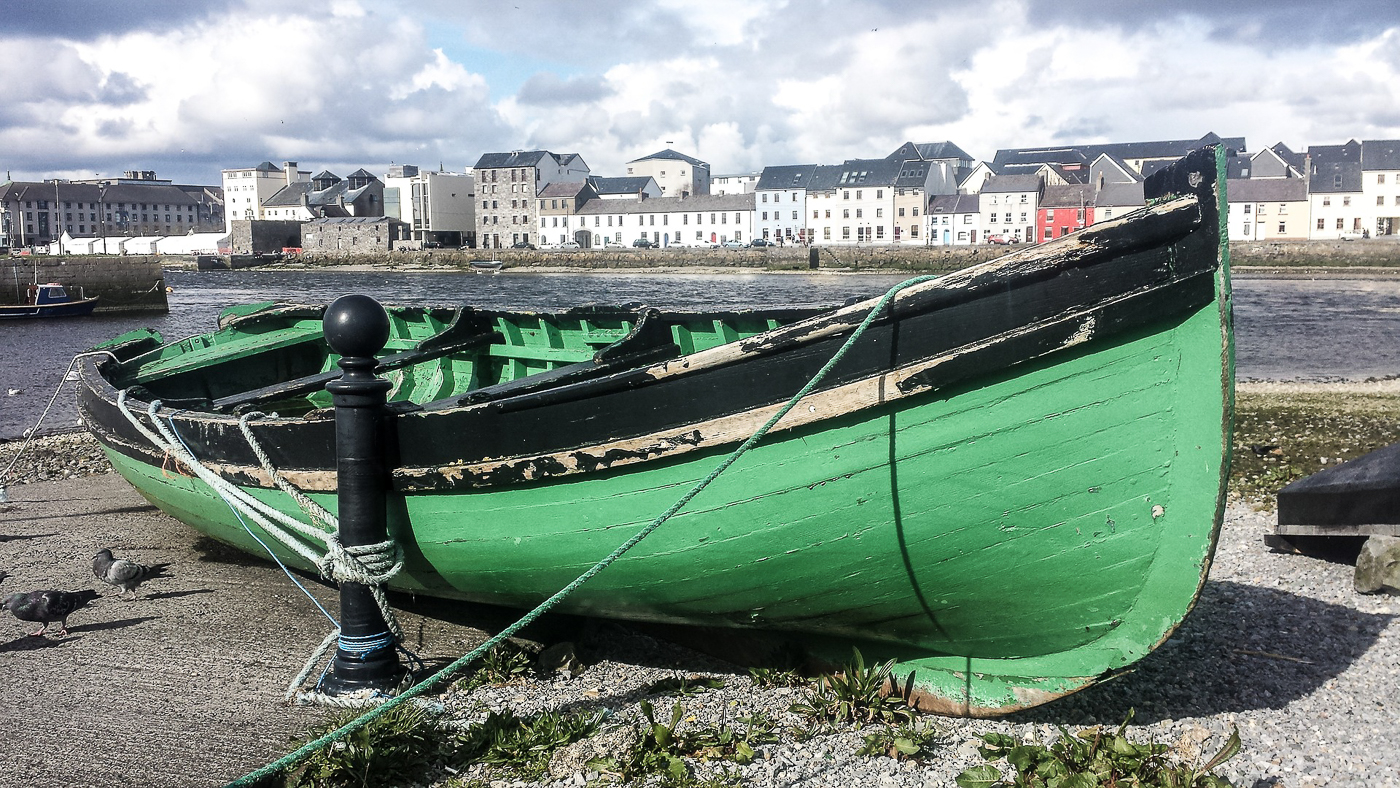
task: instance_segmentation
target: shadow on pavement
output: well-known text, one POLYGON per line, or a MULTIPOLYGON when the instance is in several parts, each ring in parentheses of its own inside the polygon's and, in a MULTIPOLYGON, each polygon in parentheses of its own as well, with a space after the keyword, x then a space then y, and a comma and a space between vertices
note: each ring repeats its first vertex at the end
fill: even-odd
POLYGON ((1260 709, 1279 709, 1317 690, 1373 647, 1394 616, 1366 613, 1282 591, 1228 581, 1207 583, 1196 608, 1163 646, 1117 677, 1050 704, 1008 716, 1011 721, 1068 724, 1118 724, 1135 708, 1137 724, 1260 709))

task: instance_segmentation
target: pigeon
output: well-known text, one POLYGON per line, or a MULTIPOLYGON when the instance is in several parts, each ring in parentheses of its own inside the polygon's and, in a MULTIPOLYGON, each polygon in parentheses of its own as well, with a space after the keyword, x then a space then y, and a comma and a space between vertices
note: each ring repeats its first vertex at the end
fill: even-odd
POLYGON ((45 634, 48 624, 55 621, 60 622, 59 636, 67 635, 66 620, 71 614, 97 597, 98 592, 88 589, 74 592, 50 590, 10 594, 0 606, 9 610, 18 620, 43 623, 42 629, 27 634, 31 636, 41 636, 45 634))
POLYGON ((115 559, 110 549, 103 549, 95 555, 92 563, 94 575, 100 580, 108 584, 119 587, 123 593, 131 592, 133 601, 136 597, 136 589, 143 582, 154 577, 161 577, 168 564, 164 563, 147 566, 125 559, 115 559))

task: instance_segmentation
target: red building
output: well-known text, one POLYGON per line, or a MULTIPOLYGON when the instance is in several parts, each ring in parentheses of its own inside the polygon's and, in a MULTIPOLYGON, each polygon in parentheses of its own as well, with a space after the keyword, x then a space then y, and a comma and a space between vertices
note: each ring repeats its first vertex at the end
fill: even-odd
POLYGON ((1047 185, 1037 210, 1038 241, 1043 242, 1060 237, 1093 224, 1094 220, 1094 192, 1090 184, 1047 185))

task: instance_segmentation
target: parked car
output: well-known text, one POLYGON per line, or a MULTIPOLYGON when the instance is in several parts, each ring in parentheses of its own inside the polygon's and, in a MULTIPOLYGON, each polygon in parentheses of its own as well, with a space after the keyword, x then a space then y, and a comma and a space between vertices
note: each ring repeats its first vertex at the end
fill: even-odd
POLYGON ((1366 236, 1360 231, 1345 231, 1338 234, 1339 240, 1347 241, 1358 240, 1362 239, 1366 236))
POLYGON ((727 249, 742 249, 748 246, 743 242, 735 240, 730 240, 722 243, 721 246, 727 249))
POLYGON ((559 244, 557 248, 561 250, 578 250, 581 248, 580 244, 574 241, 566 241, 559 244))
POLYGON ((533 250, 537 248, 532 244, 527 241, 518 241, 511 245, 511 249, 526 249, 533 250))
POLYGON ((438 249, 443 247, 442 243, 436 240, 424 240, 422 243, 422 249, 438 249))
POLYGON ((986 238, 987 243, 998 245, 1009 245, 1019 243, 1019 239, 1013 237, 1009 237, 1001 235, 991 235, 986 238))
POLYGON ((777 246, 774 243, 766 239, 760 238, 756 238, 750 242, 750 246, 756 248, 777 246))
POLYGON ((632 246, 636 248, 653 248, 654 246, 653 242, 645 238, 639 238, 633 241, 632 246))

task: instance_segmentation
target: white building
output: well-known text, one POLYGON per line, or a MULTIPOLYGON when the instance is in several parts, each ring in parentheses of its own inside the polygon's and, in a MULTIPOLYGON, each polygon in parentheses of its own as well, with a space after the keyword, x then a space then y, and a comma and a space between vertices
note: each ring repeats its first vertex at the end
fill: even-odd
POLYGON ((1014 175, 999 175, 986 182, 980 190, 979 206, 984 234, 983 240, 995 236, 1000 236, 1009 241, 1034 243, 1036 239, 1035 226, 1039 194, 1042 186, 1042 180, 1039 175, 1018 174, 1014 175))
POLYGON ((413 165, 396 165, 389 168, 384 180, 384 211, 386 216, 404 222, 410 240, 422 244, 456 247, 466 245, 473 239, 476 226, 474 177, 470 174, 435 171, 423 171, 413 165))
POLYGON ((710 186, 710 192, 714 194, 744 194, 753 193, 756 189, 761 176, 759 172, 749 173, 730 174, 714 176, 710 186))
POLYGON ((754 191, 755 205, 755 220, 754 231, 757 237, 783 244, 803 243, 807 236, 807 188, 818 167, 817 165, 783 165, 766 167, 762 172, 754 191))
POLYGON ((955 245, 972 245, 978 243, 982 236, 981 227, 980 194, 975 194, 934 195, 929 201, 925 214, 925 235, 930 245, 944 246, 955 245))
POLYGON ((661 189, 660 196, 671 197, 708 195, 712 192, 710 167, 708 163, 669 148, 627 163, 627 176, 652 177, 661 189))
POLYGON ((263 206, 268 199, 288 185, 310 181, 311 172, 297 170, 297 162, 287 161, 280 170, 269 162, 265 161, 252 168, 226 169, 221 172, 225 203, 225 232, 231 231, 233 220, 259 220, 265 218, 263 206))
POLYGON ((628 246, 643 238, 660 247, 678 246, 705 247, 730 241, 746 243, 753 238, 754 197, 750 195, 706 195, 686 197, 664 197, 637 201, 591 199, 576 212, 576 228, 590 230, 594 248, 610 244, 628 246))

